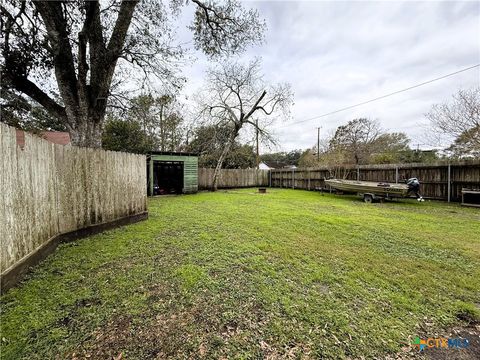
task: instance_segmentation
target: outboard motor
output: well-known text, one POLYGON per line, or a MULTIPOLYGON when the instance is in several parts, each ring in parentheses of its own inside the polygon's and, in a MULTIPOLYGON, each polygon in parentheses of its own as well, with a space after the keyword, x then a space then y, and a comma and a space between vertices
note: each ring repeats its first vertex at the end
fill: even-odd
POLYGON ((411 178, 407 180, 406 181, 407 186, 408 184, 409 194, 410 192, 414 193, 417 199, 417 201, 419 201, 423 202, 424 200, 422 196, 421 196, 419 192, 420 188, 420 183, 418 179, 416 178, 411 178))

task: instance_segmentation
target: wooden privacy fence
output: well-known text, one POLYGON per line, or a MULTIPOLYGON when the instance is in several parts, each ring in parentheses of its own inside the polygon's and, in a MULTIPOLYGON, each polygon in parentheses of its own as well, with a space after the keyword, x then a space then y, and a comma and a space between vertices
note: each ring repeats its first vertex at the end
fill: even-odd
MULTIPOLYGON (((269 186, 269 174, 268 170, 248 169, 221 169, 218 180, 218 188, 237 188, 244 187, 265 186, 269 186)), ((214 169, 206 168, 198 168, 198 175, 199 189, 210 189, 213 181, 214 169)))
POLYGON ((146 156, 77 147, 57 145, 30 134, 25 133, 25 145, 23 149, 17 146, 15 129, 0 123, 0 212, 1 270, 3 278, 4 271, 15 266, 19 261, 35 252, 57 235, 94 225, 114 221, 134 215, 146 213, 146 156))
POLYGON ((401 182, 405 179, 412 177, 418 177, 422 185, 421 191, 424 197, 435 199, 460 201, 462 188, 480 188, 480 160, 446 163, 425 164, 373 165, 365 165, 337 168, 333 170, 328 168, 304 169, 276 169, 270 171, 270 187, 292 188, 312 190, 317 189, 329 190, 324 182, 325 178, 333 177, 365 181, 394 182, 401 182))

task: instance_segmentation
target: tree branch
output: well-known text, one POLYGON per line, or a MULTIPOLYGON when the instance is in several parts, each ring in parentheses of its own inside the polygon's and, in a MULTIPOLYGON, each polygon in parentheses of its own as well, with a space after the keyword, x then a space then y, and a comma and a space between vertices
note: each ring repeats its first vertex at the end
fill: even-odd
POLYGON ((101 83, 101 76, 103 76, 105 69, 105 65, 106 47, 103 35, 102 26, 100 16, 100 6, 98 1, 87 1, 85 4, 86 16, 82 32, 84 32, 88 40, 89 47, 91 79, 90 84, 94 86, 91 88, 90 101, 92 104, 98 96, 99 90, 97 84, 101 83))
POLYGON ((109 53, 110 59, 117 59, 120 55, 124 45, 126 37, 132 18, 135 8, 139 1, 138 0, 130 1, 124 0, 121 5, 116 23, 107 47, 109 53))
POLYGON ((263 99, 266 95, 266 91, 264 90, 261 95, 257 100, 254 105, 253 105, 251 109, 244 117, 244 119, 248 119, 257 109, 259 104, 263 99))
POLYGON ((17 90, 27 95, 34 100, 44 107, 51 115, 65 122, 67 119, 65 108, 56 103, 51 97, 43 91, 35 84, 27 78, 15 77, 9 77, 8 79, 13 87, 17 90))
POLYGON ((72 48, 69 39, 69 35, 67 29, 67 22, 64 15, 61 2, 39 1, 35 1, 34 4, 41 16, 46 27, 48 36, 52 49, 55 68, 55 72, 59 89, 66 104, 78 105, 77 90, 77 80, 75 70, 72 48))

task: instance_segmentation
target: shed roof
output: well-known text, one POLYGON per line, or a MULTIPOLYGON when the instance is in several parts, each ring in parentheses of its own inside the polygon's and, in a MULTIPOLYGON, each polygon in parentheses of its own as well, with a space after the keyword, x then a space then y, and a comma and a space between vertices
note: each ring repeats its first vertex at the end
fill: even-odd
POLYGON ((147 155, 161 155, 180 156, 191 156, 198 157, 198 154, 194 153, 182 152, 161 151, 150 151, 152 152, 148 152, 147 155))

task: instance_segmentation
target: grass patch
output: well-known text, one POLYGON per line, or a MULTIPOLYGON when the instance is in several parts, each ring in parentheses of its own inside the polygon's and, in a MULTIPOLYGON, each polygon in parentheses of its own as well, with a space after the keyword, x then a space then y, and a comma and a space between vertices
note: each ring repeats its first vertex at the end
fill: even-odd
POLYGON ((274 189, 264 196, 248 189, 186 196, 156 198, 149 201, 150 220, 64 245, 33 271, 24 282, 1 298, 1 323, 2 359, 37 359, 75 357, 108 358, 122 353, 125 359, 205 357, 211 358, 314 357, 333 358, 380 357, 397 352, 421 331, 433 332, 455 324, 479 322, 480 276, 480 215, 478 210, 436 202, 419 203, 407 200, 380 204, 365 204, 355 197, 341 197, 311 192, 274 189))

